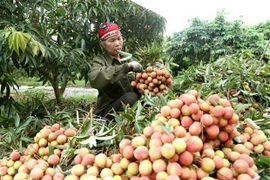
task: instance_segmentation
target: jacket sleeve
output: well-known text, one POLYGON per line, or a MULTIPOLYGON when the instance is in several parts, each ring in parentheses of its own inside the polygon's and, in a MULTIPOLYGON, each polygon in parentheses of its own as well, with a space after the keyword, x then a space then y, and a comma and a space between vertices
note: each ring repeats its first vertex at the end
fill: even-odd
POLYGON ((105 62, 97 58, 94 58, 93 61, 91 70, 89 74, 89 77, 90 83, 92 87, 97 89, 101 89, 105 88, 108 84, 113 84, 115 83, 125 76, 129 72, 129 68, 127 63, 116 65, 106 65, 105 62))

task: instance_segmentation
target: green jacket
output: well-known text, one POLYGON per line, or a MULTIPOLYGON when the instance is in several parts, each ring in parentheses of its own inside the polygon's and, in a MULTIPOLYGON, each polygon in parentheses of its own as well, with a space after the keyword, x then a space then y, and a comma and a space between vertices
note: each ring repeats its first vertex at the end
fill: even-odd
MULTIPOLYGON (((128 77, 129 69, 128 64, 123 62, 120 62, 111 56, 107 53, 104 53, 104 54, 94 57, 92 64, 91 70, 89 74, 89 79, 91 86, 92 87, 98 90, 98 94, 97 107, 95 114, 98 114, 104 109, 111 103, 122 96, 123 95, 127 92, 131 92, 134 90, 133 89, 130 84, 130 81, 128 77)), ((134 76, 135 78, 135 73, 134 76)))

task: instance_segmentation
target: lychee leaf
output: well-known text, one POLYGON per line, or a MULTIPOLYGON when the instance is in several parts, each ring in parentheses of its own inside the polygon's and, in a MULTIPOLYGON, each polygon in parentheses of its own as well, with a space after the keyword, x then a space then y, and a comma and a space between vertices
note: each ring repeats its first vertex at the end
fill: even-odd
POLYGON ((15 51, 17 54, 18 55, 20 55, 19 44, 19 34, 21 33, 16 32, 14 35, 13 47, 15 51))
POLYGON ((18 33, 18 44, 19 46, 23 53, 24 52, 25 52, 26 47, 28 42, 28 40, 26 41, 23 35, 23 33, 18 33))
POLYGON ((15 126, 16 127, 18 127, 20 123, 20 118, 18 114, 16 114, 14 118, 15 126))
POLYGON ((17 135, 19 133, 23 130, 25 130, 26 127, 32 122, 33 122, 33 117, 28 117, 30 118, 26 118, 28 119, 22 123, 24 124, 19 125, 16 129, 15 131, 17 135))
POLYGON ((97 146, 97 142, 96 141, 95 136, 91 136, 89 139, 82 141, 79 143, 84 145, 88 144, 90 147, 91 149, 94 145, 96 147, 97 146))
POLYGON ((60 149, 67 149, 67 146, 65 145, 58 145, 56 146, 55 147, 55 148, 60 149))
POLYGON ((159 126, 168 134, 172 133, 171 132, 171 129, 169 123, 165 122, 167 123, 165 123, 162 125, 159 126))
POLYGON ((138 103, 136 114, 136 120, 138 116, 139 117, 142 113, 141 114, 143 107, 141 103, 138 103))
POLYGON ((102 134, 104 130, 105 126, 104 123, 101 128, 97 134, 102 134))
MULTIPOLYGON (((125 118, 129 120, 130 121, 132 121, 134 119, 132 115, 128 113, 121 113, 121 117, 125 118)), ((121 118, 121 119, 122 119, 123 118, 121 118)))
POLYGON ((268 156, 258 155, 258 158, 255 159, 256 164, 259 165, 263 166, 264 167, 270 167, 270 157, 268 156))
POLYGON ((240 103, 236 105, 235 108, 234 108, 236 113, 238 113, 243 109, 245 109, 251 106, 251 104, 244 104, 240 103))
POLYGON ((80 133, 80 136, 78 137, 82 137, 86 135, 87 135, 88 137, 91 126, 91 121, 85 121, 82 129, 80 133))
POLYGON ((55 154, 54 153, 54 148, 49 144, 48 143, 49 155, 55 154))
POLYGON ((95 136, 95 139, 100 140, 110 140, 116 137, 118 134, 116 134, 114 135, 102 137, 99 137, 95 136))
POLYGON ((115 126, 110 129, 104 132, 97 133, 96 135, 100 137, 100 136, 104 136, 110 133, 111 132, 113 132, 111 131, 115 129, 115 126))

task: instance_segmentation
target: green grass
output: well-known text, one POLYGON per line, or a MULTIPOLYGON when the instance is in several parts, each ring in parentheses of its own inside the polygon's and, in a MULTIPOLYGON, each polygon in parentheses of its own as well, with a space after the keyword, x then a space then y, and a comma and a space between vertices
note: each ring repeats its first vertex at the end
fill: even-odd
POLYGON ((77 102, 81 100, 84 100, 88 102, 95 102, 97 99, 97 97, 91 94, 87 94, 85 95, 75 95, 67 98, 65 99, 73 100, 77 102))
POLYGON ((18 82, 19 87, 20 86, 24 86, 22 85, 27 86, 42 86, 42 82, 38 82, 38 79, 34 77, 35 78, 20 78, 18 82))
MULTIPOLYGON (((46 82, 44 85, 42 81, 39 81, 39 77, 37 76, 32 77, 28 77, 27 73, 25 71, 19 70, 17 70, 13 72, 13 76, 15 77, 16 81, 17 82, 19 86, 35 86, 33 87, 40 86, 51 86, 50 82, 46 82)), ((77 87, 90 87, 89 82, 86 84, 85 85, 85 80, 75 80, 75 83, 74 83, 70 81, 68 82, 68 86, 77 87)))

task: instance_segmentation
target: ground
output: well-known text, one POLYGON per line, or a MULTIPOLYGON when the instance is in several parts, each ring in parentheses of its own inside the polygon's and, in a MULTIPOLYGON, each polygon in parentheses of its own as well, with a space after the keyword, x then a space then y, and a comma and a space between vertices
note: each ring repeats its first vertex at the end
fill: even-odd
MULTIPOLYGON (((69 96, 79 95, 90 94, 97 95, 98 93, 98 91, 97 90, 93 88, 79 87, 67 87, 65 90, 63 97, 66 98, 71 97, 69 96)), ((43 90, 49 93, 52 93, 53 95, 53 88, 49 86, 40 86, 36 87, 30 86, 20 86, 19 89, 19 91, 23 91, 32 89, 36 89, 43 90)))

